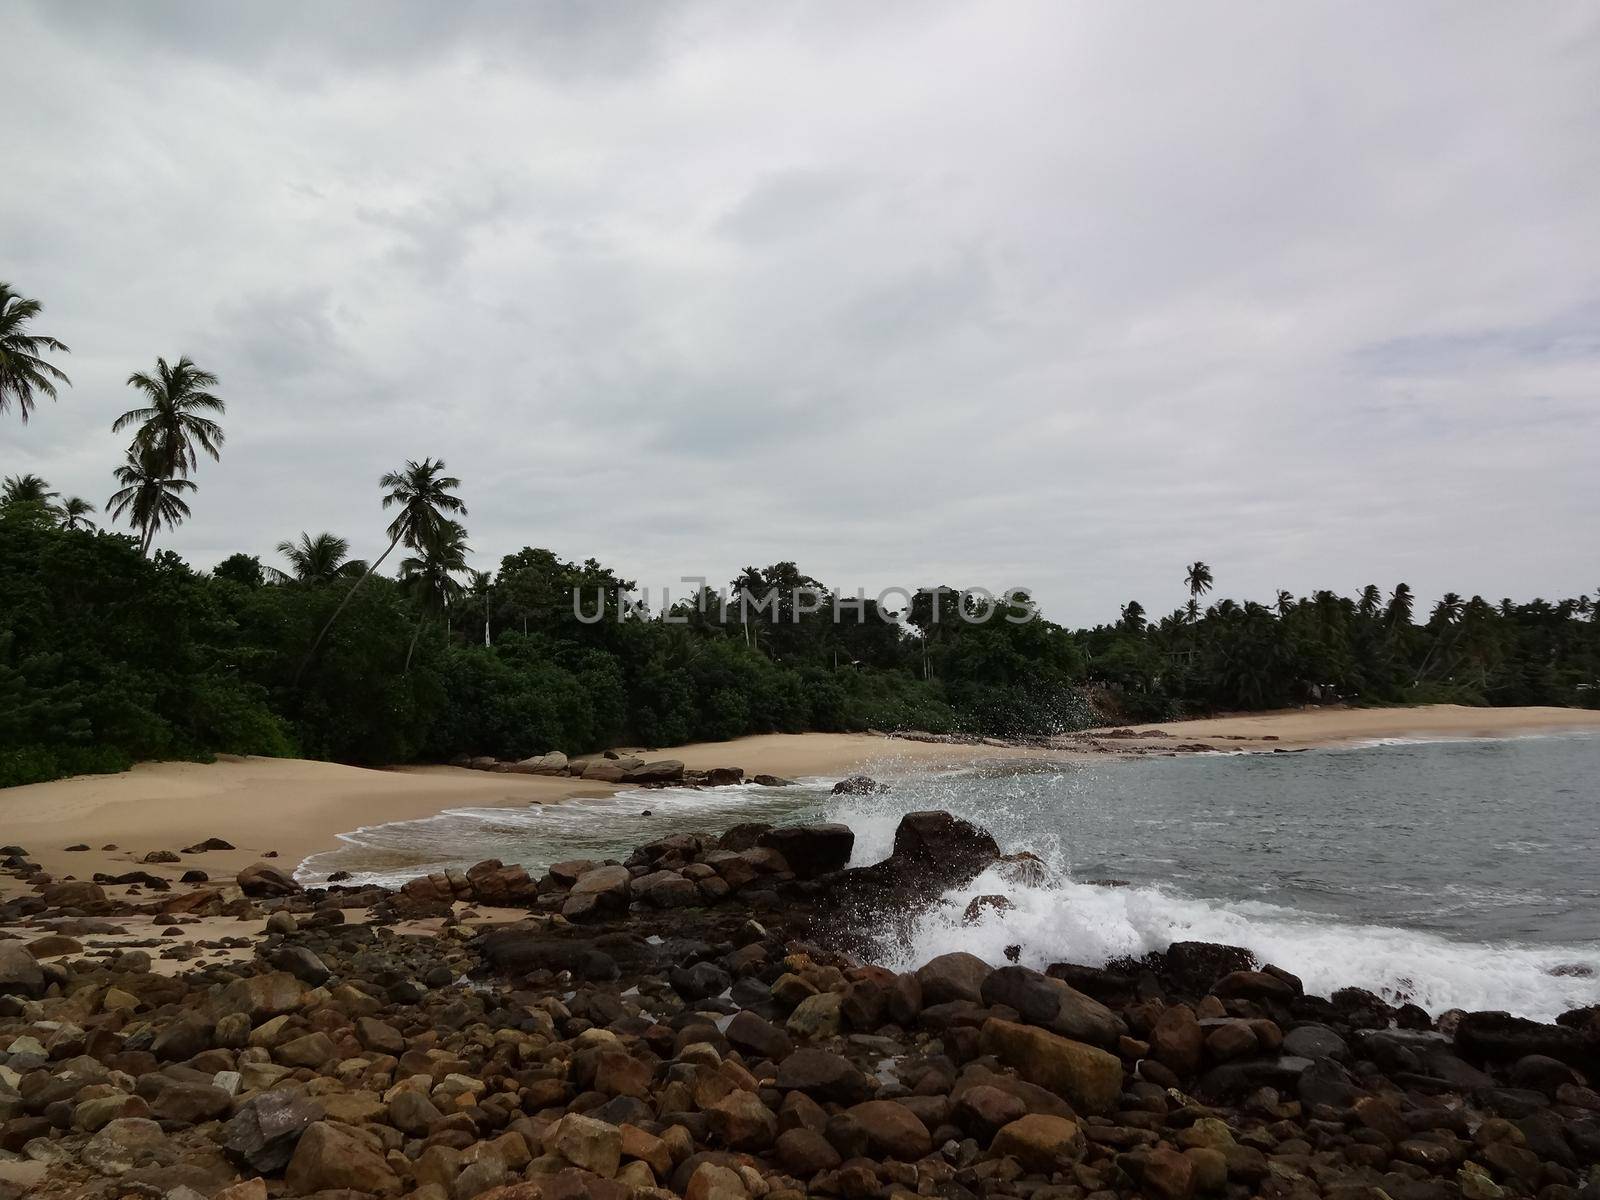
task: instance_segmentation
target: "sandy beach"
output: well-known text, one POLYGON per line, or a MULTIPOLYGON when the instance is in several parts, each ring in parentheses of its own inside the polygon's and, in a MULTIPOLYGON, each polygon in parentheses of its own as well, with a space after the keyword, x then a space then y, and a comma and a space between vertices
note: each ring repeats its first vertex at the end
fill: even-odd
MULTIPOLYGON (((223 879, 272 851, 287 870, 312 853, 337 847, 339 834, 367 825, 425 817, 453 807, 522 806, 611 793, 613 786, 565 778, 483 772, 447 766, 417 766, 379 770, 300 760, 226 758, 210 764, 176 763, 144 764, 119 775, 85 776, 0 791, 4 820, 0 841, 21 846, 57 878, 144 869, 173 879, 195 867, 223 879), (141 860, 152 850, 178 850, 212 837, 225 839, 237 849, 185 855, 179 864, 145 865, 141 860)), ((1600 711, 1550 708, 1483 709, 1435 706, 1403 709, 1309 710, 1240 715, 1133 727, 1148 737, 1111 736, 1103 729, 1063 738, 1053 747, 964 746, 860 734, 767 735, 651 751, 652 756, 681 759, 691 770, 730 765, 787 777, 838 776, 862 769, 885 775, 987 760, 1171 753, 1176 746, 1208 745, 1216 749, 1269 751, 1396 737, 1490 737, 1600 728, 1600 711)))

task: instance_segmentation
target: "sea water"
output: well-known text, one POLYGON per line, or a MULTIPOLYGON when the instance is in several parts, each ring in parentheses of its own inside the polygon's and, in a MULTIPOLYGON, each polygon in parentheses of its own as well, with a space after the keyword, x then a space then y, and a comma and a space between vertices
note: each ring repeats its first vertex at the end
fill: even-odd
POLYGON ((970 769, 896 777, 889 793, 866 797, 832 797, 828 779, 787 788, 652 789, 557 805, 453 810, 428 819, 370 827, 346 834, 342 849, 306 860, 300 878, 314 884, 336 869, 351 870, 354 882, 385 882, 494 857, 536 870, 563 859, 619 857, 646 841, 675 832, 715 833, 741 821, 838 820, 856 829, 855 866, 887 856, 900 815, 918 809, 945 808, 990 829, 1004 850, 1033 850, 1051 867, 1043 886, 1019 886, 991 872, 953 893, 885 947, 893 966, 912 966, 946 950, 968 950, 995 963, 1014 944, 1030 966, 1065 961, 1093 965, 1190 939, 1238 944, 1301 976, 1311 992, 1356 985, 1430 1010, 1498 1008, 1545 1019, 1600 997, 1600 737, 1573 735, 1466 741, 1400 741, 1290 754, 1231 754, 984 764, 970 769), (966 902, 978 894, 1005 895, 1015 907, 964 922, 966 902))

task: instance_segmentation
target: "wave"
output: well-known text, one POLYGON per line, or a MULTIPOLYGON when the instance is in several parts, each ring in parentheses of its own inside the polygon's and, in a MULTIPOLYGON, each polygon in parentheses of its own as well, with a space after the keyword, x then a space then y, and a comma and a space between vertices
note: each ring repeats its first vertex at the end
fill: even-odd
POLYGON ((1113 959, 1164 949, 1174 941, 1193 940, 1245 946, 1260 958, 1299 975, 1309 993, 1327 995, 1340 987, 1361 986, 1396 1004, 1410 1001, 1436 1015, 1448 1009, 1501 1010, 1548 1021, 1567 1009, 1600 1003, 1600 978, 1550 974, 1556 968, 1600 971, 1600 949, 1593 945, 1525 945, 1458 942, 1435 934, 1384 926, 1347 924, 1258 901, 1213 902, 1150 886, 1109 887, 1059 880, 1046 886, 1020 887, 989 871, 914 922, 907 934, 889 946, 889 965, 905 971, 945 952, 966 951, 997 965, 1003 962, 1006 946, 1020 946, 1022 963, 1041 969, 1057 961, 1098 967, 1113 959), (986 910, 976 922, 964 923, 962 915, 971 896, 1005 894, 1015 906, 1005 911, 986 910))

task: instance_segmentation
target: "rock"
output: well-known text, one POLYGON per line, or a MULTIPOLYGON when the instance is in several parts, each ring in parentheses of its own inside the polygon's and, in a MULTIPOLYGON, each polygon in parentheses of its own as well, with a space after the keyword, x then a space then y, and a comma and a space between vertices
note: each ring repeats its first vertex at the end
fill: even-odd
POLYGON ((1166 1147, 1157 1147, 1142 1155, 1125 1157, 1129 1161, 1130 1171, 1140 1181, 1143 1193, 1154 1200, 1186 1200, 1194 1191, 1194 1162, 1184 1154, 1166 1147))
POLYGON ((760 1151, 771 1145, 777 1136, 778 1126, 776 1115, 769 1110, 754 1092, 736 1089, 705 1109, 713 1130, 722 1143, 732 1149, 744 1151, 760 1151))
POLYGON ((1296 994, 1294 987, 1279 976, 1262 971, 1242 970, 1232 972, 1217 980, 1212 986, 1211 993, 1224 999, 1242 998, 1260 1001, 1275 1000, 1288 1000, 1296 994))
POLYGON ((647 763, 624 772, 623 780, 630 783, 661 783, 674 782, 682 779, 685 769, 684 763, 678 760, 667 759, 647 763))
POLYGON ((52 934, 29 941, 26 947, 35 960, 41 960, 79 953, 83 950, 82 944, 75 939, 58 934, 52 934))
POLYGON ((686 967, 674 967, 669 973, 669 979, 674 989, 686 999, 695 1000, 715 996, 730 988, 733 978, 713 962, 700 962, 686 967))
POLYGON ((211 851, 230 851, 236 849, 234 845, 221 838, 211 837, 201 842, 184 848, 182 853, 193 854, 211 851))
POLYGON ((871 1096, 875 1089, 871 1080, 842 1055, 821 1049, 808 1047, 797 1050, 783 1059, 778 1066, 776 1085, 780 1090, 802 1092, 816 1099, 848 1104, 861 1101, 871 1096))
POLYGON ((402 1132, 414 1137, 424 1137, 434 1123, 442 1119, 442 1114, 426 1095, 408 1088, 403 1088, 395 1093, 389 1102, 388 1113, 390 1123, 402 1132))
POLYGON ((546 1148, 574 1166, 608 1179, 615 1175, 620 1164, 622 1140, 621 1132, 616 1126, 576 1113, 568 1113, 552 1126, 545 1139, 546 1148))
POLYGON ((1008 966, 994 970, 983 979, 980 999, 986 1006, 1004 1005, 1018 1011, 1024 1022, 1043 1026, 1072 1039, 1106 1047, 1113 1047, 1127 1031, 1126 1023, 1106 1006, 1061 981, 1022 966, 1008 966))
POLYGON ((980 1044, 984 1053, 991 1053, 1016 1070, 1022 1078, 1062 1096, 1080 1112, 1094 1114, 1110 1112, 1122 1087, 1121 1061, 1106 1051, 1033 1027, 991 1018, 982 1026, 980 1044))
POLYGON ((801 1127, 789 1130, 778 1136, 774 1153, 785 1170, 803 1180, 808 1180, 819 1171, 831 1170, 841 1165, 841 1157, 824 1136, 813 1130, 801 1127))
POLYGON ((59 883, 48 884, 40 895, 47 906, 66 908, 87 908, 102 904, 107 900, 104 890, 99 884, 88 881, 69 880, 59 883))
POLYGON ((1349 1046, 1337 1032, 1325 1025, 1314 1023, 1307 1023, 1296 1026, 1285 1035, 1282 1047, 1283 1053, 1308 1058, 1330 1058, 1343 1062, 1349 1061, 1350 1055, 1349 1046))
POLYGON ((301 1194, 338 1189, 384 1195, 400 1192, 400 1181, 374 1146, 353 1129, 327 1121, 317 1121, 309 1126, 299 1140, 285 1174, 285 1184, 292 1193, 301 1194))
POLYGON ((980 1084, 963 1089, 954 1102, 953 1115, 957 1123, 983 1144, 988 1144, 1000 1129, 1026 1115, 1029 1106, 1016 1095, 995 1086, 980 1084))
POLYGON ((888 791, 888 786, 863 775, 856 775, 837 782, 831 790, 831 794, 856 796, 877 794, 888 791))
POLYGON ((103 1176, 123 1176, 139 1165, 173 1157, 165 1135, 157 1122, 143 1118, 120 1118, 107 1123, 81 1150, 81 1161, 103 1176))
POLYGON ((741 1175, 732 1169, 707 1161, 700 1164, 691 1176, 684 1192, 685 1200, 748 1200, 749 1192, 741 1175))
POLYGON ((787 1020, 786 1027, 789 1034, 802 1039, 822 1038, 836 1036, 840 1032, 842 1023, 841 1012, 843 997, 840 993, 829 992, 808 996, 798 1004, 787 1020))
POLYGON ((782 855, 798 879, 807 880, 842 869, 849 863, 856 835, 847 825, 832 823, 814 823, 774 828, 760 835, 756 844, 776 850, 782 855))
POLYGON ((778 1063, 782 1062, 791 1055, 794 1049, 793 1041, 784 1031, 751 1011, 745 1010, 736 1014, 725 1030, 725 1035, 729 1043, 743 1052, 778 1063))
POLYGON ((286 945, 272 953, 270 960, 274 966, 286 971, 301 981, 314 987, 321 985, 331 979, 332 973, 317 953, 302 945, 286 945))
POLYGON ((45 975, 37 959, 16 941, 0 941, 0 995, 18 995, 26 997, 41 997, 46 989, 45 975))
POLYGON ((1001 914, 1015 908, 1014 904, 1007 896, 996 894, 986 894, 973 897, 963 911, 962 922, 968 925, 979 923, 988 913, 1001 914))
POLYGON ((209 1048, 212 1042, 212 1026, 198 1015, 191 1015, 173 1022, 161 1029, 151 1044, 150 1049, 157 1059, 164 1061, 185 1061, 209 1048))
POLYGON ((406 1040, 394 1026, 370 1016, 358 1017, 355 1024, 357 1037, 364 1048, 378 1053, 392 1055, 397 1057, 405 1053, 407 1046, 406 1040))
POLYGON ((211 1084, 179 1081, 168 1083, 157 1095, 151 1107, 154 1115, 160 1120, 189 1125, 194 1125, 217 1119, 228 1113, 231 1107, 231 1097, 228 1092, 211 1084))
POLYGON ((958 1000, 983 1003, 983 985, 994 969, 977 956, 964 952, 952 952, 934 958, 917 970, 915 976, 922 990, 924 1007, 958 1000))
POLYGON ((891 1100, 872 1100, 850 1107, 847 1114, 865 1131, 871 1148, 882 1155, 908 1162, 914 1161, 932 1152, 932 1138, 923 1122, 906 1106, 891 1100))
POLYGON ((1570 1063, 1582 1063, 1587 1049, 1583 1035, 1579 1029, 1564 1025, 1542 1023, 1496 1011, 1466 1013, 1456 1027, 1455 1043, 1470 1058, 1499 1061, 1514 1060, 1530 1055, 1539 1055, 1570 1063))
POLYGON ((289 1163, 297 1143, 306 1129, 323 1118, 323 1110, 315 1101, 293 1090, 280 1089, 262 1093, 247 1100, 225 1126, 223 1132, 223 1149, 233 1160, 260 1174, 277 1174, 289 1163))
POLYGON ((236 882, 246 896, 257 898, 283 897, 299 894, 303 889, 288 873, 279 868, 263 862, 257 862, 246 867, 237 874, 236 882))
POLYGON ((140 861, 145 864, 164 864, 177 863, 181 861, 180 856, 175 852, 167 850, 155 850, 145 854, 140 861))
POLYGON ((935 810, 907 813, 897 826, 892 856, 870 866, 844 870, 832 884, 837 901, 845 907, 865 911, 875 908, 904 909, 922 906, 953 888, 962 887, 1000 859, 999 849, 990 833, 947 812, 935 810))
POLYGON ((1198 1071, 1201 1064, 1205 1042, 1205 1035, 1192 1009, 1185 1005, 1174 1005, 1164 1010, 1152 1026, 1149 1037, 1152 1056, 1181 1076, 1188 1076, 1198 1071))
POLYGON ((571 887, 570 896, 576 897, 589 895, 611 897, 619 906, 625 901, 632 878, 628 868, 618 865, 596 867, 580 875, 571 887))
POLYGON ((751 782, 764 787, 780 787, 793 786, 795 781, 789 779, 763 773, 751 776, 751 782))
POLYGON ((331 1038, 327 1034, 317 1031, 285 1041, 273 1050, 273 1056, 277 1061, 289 1066, 319 1070, 335 1058, 336 1048, 331 1038))
POLYGON ((633 896, 658 908, 672 908, 695 904, 701 895, 694 882, 675 871, 661 870, 631 881, 630 890, 633 896))
POLYGON ((1075 1122, 1061 1117, 1030 1113, 1009 1123, 995 1134, 989 1151, 994 1155, 1012 1155, 1030 1169, 1047 1173, 1060 1168, 1083 1157, 1085 1143, 1083 1134, 1075 1122))
POLYGON ((232 1013, 244 1014, 253 1025, 277 1015, 293 1012, 299 1009, 305 997, 305 986, 293 976, 283 971, 234 980, 208 1006, 213 1020, 232 1013))

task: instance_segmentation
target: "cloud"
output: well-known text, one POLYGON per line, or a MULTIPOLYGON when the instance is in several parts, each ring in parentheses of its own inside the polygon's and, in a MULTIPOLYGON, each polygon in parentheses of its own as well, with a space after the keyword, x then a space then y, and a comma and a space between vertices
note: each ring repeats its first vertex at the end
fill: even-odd
POLYGON ((285 4, 251 8, 154 2, 18 5, 8 25, 13 86, 29 103, 0 139, 26 182, 0 192, 0 230, 12 282, 47 305, 41 327, 71 343, 74 386, 26 427, 0 422, 0 461, 98 501, 108 492, 127 373, 184 352, 221 376, 229 436, 222 464, 202 466, 193 521, 162 539, 200 564, 324 528, 375 554, 384 524, 375 479, 407 458, 442 455, 463 479, 480 567, 528 543, 606 561, 654 585, 783 559, 848 590, 934 581, 1032 587, 1049 615, 1075 623, 1108 619, 1132 596, 1155 613, 1182 603, 1182 565, 1203 557, 1235 598, 1408 580, 1419 593, 1573 594, 1595 583, 1573 542, 1599 518, 1600 243, 1592 236, 1600 13, 1559 0, 1530 14, 1490 4, 1106 6, 931 4, 285 4))

